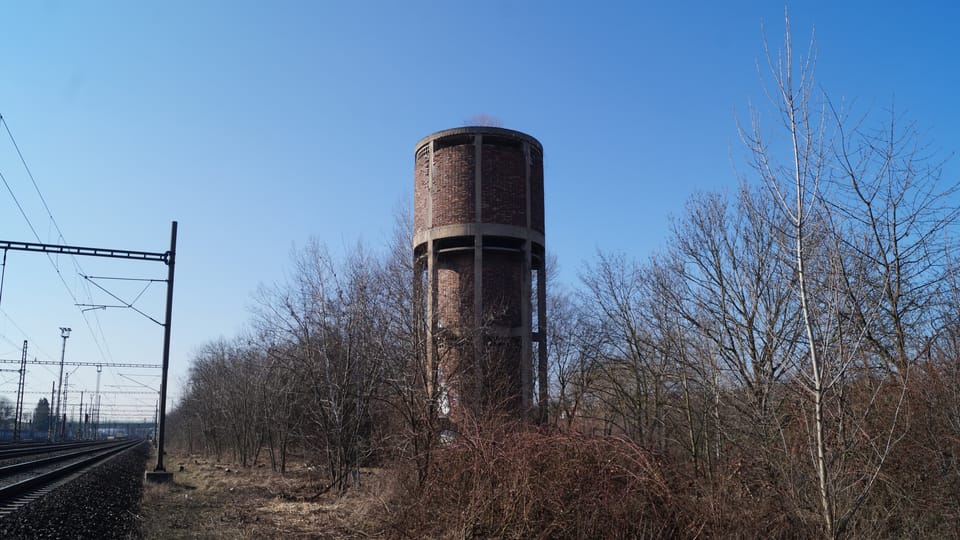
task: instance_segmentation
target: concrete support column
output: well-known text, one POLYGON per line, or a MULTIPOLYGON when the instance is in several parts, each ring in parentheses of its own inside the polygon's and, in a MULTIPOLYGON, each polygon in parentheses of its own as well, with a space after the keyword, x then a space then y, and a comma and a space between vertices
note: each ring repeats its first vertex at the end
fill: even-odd
POLYGON ((545 253, 538 266, 537 295, 538 313, 537 338, 539 363, 538 367, 540 414, 540 424, 546 424, 548 420, 548 361, 546 341, 547 335, 546 310, 546 283, 547 279, 545 253))
MULTIPOLYGON (((484 320, 483 281, 483 227, 478 227, 474 234, 473 290, 474 302, 473 346, 474 370, 474 377, 481 377, 487 370, 485 364, 490 360, 485 357, 483 343, 489 321, 484 320)), ((483 138, 482 134, 476 134, 472 139, 474 147, 474 203, 475 219, 477 223, 482 223, 482 200, 483 188, 482 165, 482 150, 483 138)), ((476 404, 482 403, 484 398, 484 390, 481 384, 474 384, 475 394, 474 399, 476 404)))
POLYGON ((531 354, 532 350, 531 341, 532 336, 531 321, 531 244, 529 240, 523 243, 523 253, 520 308, 521 306, 521 324, 520 331, 522 347, 520 368, 521 382, 521 404, 525 418, 529 418, 532 407, 533 369, 531 354))
MULTIPOLYGON (((528 237, 523 244, 523 253, 521 291, 521 324, 522 348, 520 369, 521 373, 521 386, 522 390, 521 399, 524 418, 529 419, 532 410, 533 390, 532 330, 531 296, 532 248, 532 242, 528 237)), ((524 160, 524 178, 525 224, 528 231, 532 228, 531 207, 531 154, 529 141, 523 141, 522 145, 524 160)))

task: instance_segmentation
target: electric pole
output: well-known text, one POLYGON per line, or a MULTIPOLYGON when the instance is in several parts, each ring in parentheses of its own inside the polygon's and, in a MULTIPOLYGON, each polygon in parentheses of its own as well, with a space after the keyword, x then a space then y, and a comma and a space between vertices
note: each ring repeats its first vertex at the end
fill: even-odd
POLYGON ((61 332, 61 336, 63 340, 61 359, 60 365, 59 382, 57 394, 56 417, 58 424, 60 420, 60 408, 61 404, 60 399, 62 387, 66 340, 70 336, 71 329, 66 327, 60 327, 61 332))
POLYGON ((167 254, 168 275, 164 329, 161 385, 160 390, 157 453, 158 457, 155 469, 146 473, 146 479, 158 482, 172 481, 173 474, 165 470, 163 462, 164 452, 165 424, 165 405, 166 401, 172 315, 172 308, 176 253, 177 227, 177 221, 171 223, 171 238, 170 249, 167 254))
POLYGON ((15 416, 14 441, 21 440, 22 432, 23 406, 24 399, 25 381, 28 341, 24 340, 20 367, 19 372, 19 378, 17 400, 15 416))
POLYGON ((56 387, 56 382, 52 380, 51 387, 51 397, 50 401, 48 405, 48 442, 52 442, 53 438, 54 413, 53 406, 54 399, 56 387))
POLYGON ((63 410, 63 423, 61 427, 61 439, 66 439, 67 430, 68 406, 69 380, 71 373, 67 373, 65 377, 62 396, 63 410))
POLYGON ((94 406, 93 439, 98 440, 99 428, 100 404, 100 389, 102 366, 98 364, 97 367, 96 394, 95 392, 94 406))
POLYGON ((84 428, 83 403, 84 391, 81 391, 79 414, 77 422, 77 426, 76 437, 77 440, 83 440, 84 432, 84 428))

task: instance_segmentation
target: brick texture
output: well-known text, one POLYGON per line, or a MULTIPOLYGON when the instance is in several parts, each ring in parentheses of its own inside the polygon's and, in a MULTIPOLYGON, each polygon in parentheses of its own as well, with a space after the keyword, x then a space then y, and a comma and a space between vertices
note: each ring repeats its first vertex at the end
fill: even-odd
POLYGON ((530 194, 531 192, 531 228, 541 233, 545 233, 544 204, 544 182, 543 159, 542 154, 539 149, 531 146, 530 194))
POLYGON ((462 144, 438 149, 434 151, 434 167, 432 199, 433 203, 433 227, 471 222, 475 222, 475 191, 474 144, 462 144))
POLYGON ((483 357, 479 361, 481 374, 478 379, 485 382, 479 392, 482 406, 488 408, 497 408, 503 410, 520 410, 522 387, 520 373, 520 363, 522 356, 522 341, 518 338, 495 338, 488 340, 485 344, 483 357))
POLYGON ((429 177, 430 159, 429 144, 419 149, 416 155, 415 161, 414 184, 414 229, 417 234, 428 228, 428 207, 430 195, 429 192, 429 177))
POLYGON ((482 144, 482 176, 481 213, 483 222, 505 224, 526 227, 526 217, 525 160, 522 147, 482 144))
MULTIPOLYGON (((454 422, 466 410, 493 407, 521 411, 523 339, 515 334, 531 322, 522 319, 523 293, 524 252, 510 250, 526 244, 522 235, 515 238, 436 238, 436 282, 437 361, 450 397, 454 422), (482 253, 481 285, 482 320, 475 322, 475 261, 474 242, 483 242, 488 247, 482 253)), ((529 228, 544 233, 544 177, 542 153, 535 143, 529 143, 529 164, 524 152, 525 138, 498 130, 472 132, 468 128, 432 139, 418 150, 415 157, 414 224, 416 233, 423 233, 432 228, 478 222, 529 228), (480 216, 477 215, 476 180, 478 164, 480 168, 480 216), (480 164, 476 163, 476 134, 482 137, 480 164), (431 163, 431 144, 434 149, 431 163)), ((426 243, 417 247, 421 256, 426 253, 426 243)), ((425 261, 421 260, 419 268, 425 272, 425 261)))
POLYGON ((522 254, 518 253, 495 251, 484 252, 483 263, 483 289, 482 294, 484 313, 484 323, 496 326, 516 327, 521 325, 521 313, 520 308, 522 275, 522 254))
POLYGON ((437 279, 437 319, 440 325, 446 329, 455 330, 472 325, 474 308, 473 252, 466 251, 462 252, 443 254, 438 258, 437 279))

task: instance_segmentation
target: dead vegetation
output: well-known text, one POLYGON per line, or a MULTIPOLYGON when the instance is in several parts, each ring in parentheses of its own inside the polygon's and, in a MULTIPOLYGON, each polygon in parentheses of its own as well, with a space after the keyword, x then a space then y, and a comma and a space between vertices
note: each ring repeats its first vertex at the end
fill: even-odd
POLYGON ((174 482, 169 484, 146 484, 141 509, 143 537, 149 539, 201 538, 205 539, 324 538, 336 539, 366 538, 379 535, 370 527, 372 514, 376 514, 383 485, 384 472, 376 470, 364 470, 361 487, 341 496, 330 494, 316 495, 322 486, 302 464, 293 465, 287 474, 282 476, 265 467, 238 467, 193 455, 173 454, 167 457, 170 469, 175 471, 174 482))
POLYGON ((411 538, 659 538, 689 536, 681 531, 670 489, 655 458, 635 444, 622 437, 589 437, 576 434, 550 433, 503 424, 463 434, 450 444, 435 451, 431 476, 419 487, 409 485, 393 499, 390 527, 393 535, 411 538))

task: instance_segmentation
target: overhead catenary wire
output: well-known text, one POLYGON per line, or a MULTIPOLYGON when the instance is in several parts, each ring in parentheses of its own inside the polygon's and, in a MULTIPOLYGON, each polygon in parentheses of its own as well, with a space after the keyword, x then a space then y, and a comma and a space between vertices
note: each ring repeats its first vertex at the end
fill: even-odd
MULTIPOLYGON (((5 118, 0 113, 0 122, 3 126, 45 210, 49 219, 57 233, 59 241, 66 245, 66 240, 61 228, 54 217, 22 152, 5 118)), ((99 332, 99 337, 87 317, 87 312, 81 311, 81 315, 98 351, 100 356, 105 362, 112 358, 107 341, 98 317, 94 314, 99 332)), ((0 178, 19 210, 38 243, 43 242, 32 222, 1 171, 0 178)), ((61 282, 75 305, 81 303, 65 279, 60 268, 51 255, 47 253, 47 259, 53 267, 61 282)), ((78 274, 83 275, 85 272, 75 256, 70 256, 78 274)), ((92 300, 92 296, 88 288, 86 290, 88 299, 92 300)))
MULTIPOLYGON (((5 118, 0 113, 0 122, 4 127, 22 165, 27 173, 49 219, 57 233, 59 241, 66 244, 66 239, 60 227, 52 213, 24 156, 5 118)), ((16 203, 34 236, 38 242, 42 242, 38 233, 8 184, 4 178, 4 183, 16 203)), ((63 277, 58 266, 53 260, 52 256, 47 254, 48 259, 51 263, 71 297, 76 303, 76 297, 63 277)), ((83 273, 82 267, 75 256, 71 256, 72 261, 76 267, 78 273, 83 273)), ((94 339, 100 349, 100 344, 95 334, 94 339)), ((93 330, 87 321, 87 325, 93 335, 93 330)), ((101 327, 100 328, 101 336, 106 340, 101 327)), ((99 328, 99 318, 97 322, 99 328)), ((103 356, 103 350, 100 355, 103 356)))
MULTIPOLYGON (((132 309, 154 322, 165 327, 164 360, 163 368, 166 370, 169 343, 170 311, 173 277, 173 254, 176 241, 176 222, 172 223, 171 250, 159 260, 169 265, 168 280, 149 280, 133 301, 126 302, 89 278, 78 260, 77 254, 87 254, 70 251, 65 236, 40 189, 38 183, 23 154, 6 119, 0 114, 0 119, 27 175, 30 180, 48 218, 47 237, 52 236, 51 225, 56 232, 57 240, 62 246, 46 246, 20 200, 16 196, 13 187, 6 177, 2 179, 9 193, 19 209, 22 216, 39 245, 45 247, 65 248, 51 251, 69 255, 77 275, 85 279, 79 283, 80 291, 75 291, 68 281, 61 268, 61 259, 53 257, 51 253, 47 252, 47 258, 74 304, 79 310, 89 333, 93 340, 103 365, 114 364, 108 341, 98 314, 94 310, 92 323, 88 316, 89 310, 84 308, 93 305, 93 291, 91 283, 105 293, 123 302, 124 307, 132 309), (134 306, 153 281, 164 281, 168 282, 167 315, 167 323, 161 323, 134 306), (90 304, 81 304, 77 296, 85 294, 90 304)), ((27 244, 15 247, 12 242, 4 242, 12 249, 32 251, 27 244)), ((159 441, 161 449, 163 440, 163 411, 161 408, 159 441)), ((97 362, 98 388, 101 369, 101 365, 97 362)), ((116 381, 113 371, 107 371, 108 376, 116 381)), ((100 401, 98 396, 95 407, 99 410, 100 401)), ((158 468, 162 469, 162 460, 158 458, 158 468)))
MULTIPOLYGON (((161 322, 152 317, 134 306, 137 301, 143 294, 154 280, 150 280, 144 288, 132 301, 128 302, 113 293, 94 281, 95 277, 84 275, 82 275, 83 278, 90 282, 105 293, 123 304, 123 307, 130 309, 160 326, 164 326, 161 322)), ((107 308, 112 306, 103 306, 107 308)))
MULTIPOLYGON (((39 188, 34 176, 25 159, 7 123, 2 114, 0 114, 0 121, 4 126, 9 137, 25 170, 32 183, 51 222, 58 233, 58 237, 62 242, 66 243, 64 236, 49 207, 39 188)), ((36 237, 36 230, 34 232, 36 237)))
MULTIPOLYGON (((55 356, 42 349, 30 335, 29 336, 4 309, 0 308, 0 312, 17 330, 23 337, 31 343, 31 351, 38 352, 43 356, 50 360, 56 360, 55 356)), ((9 337, 4 334, 0 334, 0 338, 19 348, 20 344, 9 339, 9 337)))

